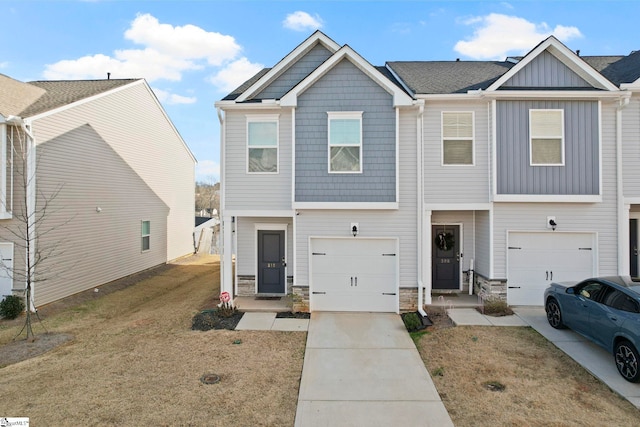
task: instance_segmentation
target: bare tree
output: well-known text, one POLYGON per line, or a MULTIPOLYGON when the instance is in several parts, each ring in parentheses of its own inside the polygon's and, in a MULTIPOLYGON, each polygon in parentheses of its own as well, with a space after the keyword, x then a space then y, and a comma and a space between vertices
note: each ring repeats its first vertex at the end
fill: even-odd
MULTIPOLYGON (((25 324, 16 338, 25 332, 28 342, 36 339, 33 329, 32 314, 37 314, 33 296, 34 284, 51 279, 54 275, 52 268, 45 262, 58 253, 59 242, 47 243, 46 245, 38 244, 40 239, 52 231, 69 222, 70 220, 51 228, 46 225, 46 220, 52 213, 52 201, 59 195, 61 186, 46 194, 36 191, 36 172, 35 141, 29 129, 20 118, 11 118, 11 129, 7 139, 11 142, 9 155, 7 160, 12 172, 10 178, 15 183, 16 203, 11 202, 4 208, 12 213, 11 221, 0 226, 11 239, 15 248, 24 254, 24 264, 14 262, 12 266, 5 265, 3 261, 0 265, 15 282, 24 283, 24 292, 26 311, 25 324)), ((4 199, 13 199, 9 196, 4 199)))
POLYGON ((212 217, 214 210, 219 210, 219 183, 213 176, 209 176, 205 181, 200 181, 196 182, 196 212, 205 211, 212 217))

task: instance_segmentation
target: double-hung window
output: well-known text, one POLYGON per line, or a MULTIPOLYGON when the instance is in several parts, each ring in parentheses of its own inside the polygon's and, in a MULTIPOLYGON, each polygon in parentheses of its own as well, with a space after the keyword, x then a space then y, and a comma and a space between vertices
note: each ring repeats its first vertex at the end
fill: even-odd
POLYGON ((278 116, 247 116, 247 173, 278 173, 278 116))
POLYGON ((362 112, 328 112, 328 141, 329 173, 362 173, 362 112))
POLYGON ((442 112, 442 165, 474 165, 474 117, 472 112, 442 112))
POLYGON ((529 111, 530 151, 530 164, 533 166, 560 166, 564 165, 564 110, 560 109, 532 109, 529 111))
POLYGON ((146 220, 141 222, 141 248, 142 252, 150 250, 150 221, 146 220))

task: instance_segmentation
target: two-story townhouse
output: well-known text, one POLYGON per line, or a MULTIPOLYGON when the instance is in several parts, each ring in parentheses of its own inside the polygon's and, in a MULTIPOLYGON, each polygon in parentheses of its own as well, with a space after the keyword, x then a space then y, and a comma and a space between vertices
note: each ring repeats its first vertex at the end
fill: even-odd
POLYGON ((373 67, 347 46, 340 47, 318 31, 272 69, 265 70, 217 104, 222 124, 223 287, 237 295, 294 293, 309 301, 311 310, 407 311, 431 302, 434 293, 468 290, 468 278, 475 278, 471 291, 502 296, 515 305, 542 305, 542 290, 553 280, 575 280, 599 274, 637 273, 637 218, 633 188, 637 155, 624 155, 622 148, 638 144, 637 91, 639 72, 637 53, 624 57, 581 57, 551 36, 523 57, 493 62, 392 62, 383 67, 373 67), (235 277, 230 268, 234 254, 237 260, 235 277), (630 190, 623 197, 623 174, 630 190), (279 282, 278 287, 263 288, 268 282, 279 282), (622 168, 623 157, 630 165, 622 168), (272 137, 265 137, 268 126, 272 137))
POLYGON ((123 79, 21 82, 0 74, 0 252, 2 259, 0 270, 0 295, 24 294, 27 262, 34 268, 32 302, 36 307, 193 253, 193 209, 195 197, 195 158, 144 79, 123 79))

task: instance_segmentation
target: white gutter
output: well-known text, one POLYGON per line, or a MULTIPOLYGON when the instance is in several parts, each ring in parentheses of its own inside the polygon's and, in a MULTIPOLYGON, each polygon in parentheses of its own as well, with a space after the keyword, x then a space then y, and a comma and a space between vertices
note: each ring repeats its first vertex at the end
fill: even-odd
POLYGON ((424 205, 423 182, 424 171, 423 168, 423 117, 425 104, 424 100, 418 100, 414 102, 419 108, 416 124, 417 137, 416 139, 417 185, 417 262, 418 296, 418 311, 423 317, 428 317, 424 309, 424 284, 422 279, 423 271, 423 215, 424 205))

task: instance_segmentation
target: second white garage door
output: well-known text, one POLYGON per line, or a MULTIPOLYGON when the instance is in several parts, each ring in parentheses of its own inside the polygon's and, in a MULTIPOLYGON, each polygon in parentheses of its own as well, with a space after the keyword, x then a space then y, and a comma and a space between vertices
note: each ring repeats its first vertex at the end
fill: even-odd
POLYGON ((591 233, 531 232, 510 232, 508 238, 508 255, 507 300, 510 305, 530 305, 543 306, 544 290, 553 282, 577 281, 592 277, 596 273, 594 269, 596 257, 595 235, 591 233))
POLYGON ((398 294, 398 239, 338 238, 310 238, 310 299, 311 311, 357 311, 380 312, 398 312, 399 303, 398 294))

